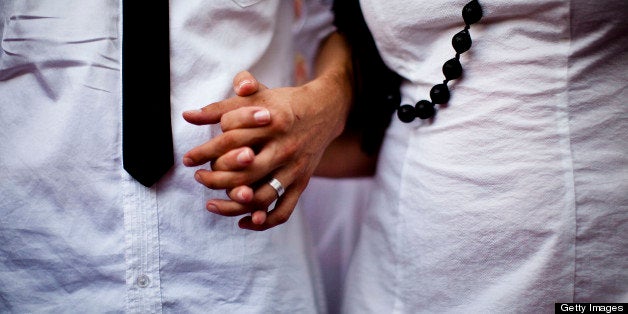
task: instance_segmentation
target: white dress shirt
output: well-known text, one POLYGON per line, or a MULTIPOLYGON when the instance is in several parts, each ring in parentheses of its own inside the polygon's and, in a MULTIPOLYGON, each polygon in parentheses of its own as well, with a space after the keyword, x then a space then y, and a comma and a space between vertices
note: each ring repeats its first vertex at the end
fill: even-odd
MULTIPOLYGON (((5 0, 0 3, 0 261, 0 312, 62 312, 291 313, 318 313, 325 309, 316 265, 300 211, 296 210, 288 223, 270 231, 259 233, 238 229, 237 219, 214 215, 204 210, 207 199, 225 197, 224 191, 212 191, 197 183, 193 177, 195 169, 182 166, 181 157, 188 150, 219 133, 220 128, 187 124, 181 117, 182 111, 199 108, 232 95, 232 77, 246 68, 271 88, 292 83, 293 31, 314 32, 317 40, 330 32, 330 15, 328 8, 315 1, 306 2, 305 14, 295 20, 293 1, 271 0, 171 1, 171 109, 176 164, 154 187, 145 189, 123 170, 121 160, 121 8, 118 0, 61 0, 41 1, 5 0)), ((150 15, 135 17, 139 23, 150 23, 150 15)))
MULTIPOLYGON (((373 191, 350 268, 346 288, 345 312, 350 313, 554 313, 554 302, 628 302, 628 109, 626 105, 628 74, 626 0, 585 1, 480 0, 485 17, 469 29, 474 45, 462 56, 463 78, 450 82, 451 98, 446 108, 441 108, 433 121, 402 123, 395 117, 383 144, 373 191)), ((429 97, 430 87, 443 81, 442 64, 455 55, 450 39, 465 26, 460 11, 469 0, 423 1, 394 1, 361 0, 364 13, 385 62, 405 79, 402 88, 403 103, 412 104, 429 97)))

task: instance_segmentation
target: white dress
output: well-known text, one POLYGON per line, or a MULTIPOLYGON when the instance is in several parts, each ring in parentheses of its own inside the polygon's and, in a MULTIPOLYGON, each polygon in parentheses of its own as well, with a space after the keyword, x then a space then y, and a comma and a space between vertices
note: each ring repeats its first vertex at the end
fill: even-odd
MULTIPOLYGON (((433 122, 401 123, 395 116, 383 144, 372 196, 364 218, 360 237, 349 271, 344 309, 348 313, 408 313, 473 312, 478 313, 553 312, 555 302, 628 302, 628 119, 626 83, 628 79, 627 1, 614 1, 491 1, 483 0, 484 19, 470 28, 474 46, 460 57, 464 70, 463 78, 449 83, 452 96, 446 108, 441 108, 433 122)), ((465 26, 460 12, 468 0, 424 1, 393 1, 361 0, 363 12, 385 62, 405 79, 401 89, 404 104, 429 98, 430 88, 443 80, 442 64, 455 55, 450 38, 465 26)))

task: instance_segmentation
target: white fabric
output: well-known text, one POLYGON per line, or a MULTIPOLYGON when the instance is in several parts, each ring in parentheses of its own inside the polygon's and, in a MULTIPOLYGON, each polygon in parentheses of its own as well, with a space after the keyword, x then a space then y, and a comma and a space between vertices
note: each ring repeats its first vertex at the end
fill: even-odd
MULTIPOLYGON (((324 14, 312 23, 293 20, 293 1, 268 0, 246 1, 171 0, 172 119, 176 165, 154 188, 146 189, 129 177, 121 167, 121 74, 120 70, 121 22, 120 1, 72 0, 2 0, 0 6, 0 243, 0 312, 142 312, 241 313, 316 313, 325 311, 318 272, 300 211, 296 211, 289 222, 271 231, 260 233, 242 230, 237 227, 237 219, 210 214, 203 208, 207 199, 224 196, 223 192, 210 191, 193 180, 194 169, 183 167, 180 161, 186 151, 220 131, 217 127, 199 127, 188 124, 180 117, 183 111, 197 108, 232 95, 231 80, 238 71, 248 69, 270 87, 289 85, 292 80, 292 32, 295 26, 302 32, 317 31, 319 38, 330 31, 330 13, 314 1, 307 2, 309 15, 324 14)), ((150 23, 149 15, 137 18, 139 23, 150 23)))
MULTIPOLYGON (((346 288, 345 312, 350 313, 509 313, 516 312, 553 313, 554 302, 628 302, 628 158, 626 86, 628 79, 627 2, 622 0, 592 1, 578 0, 526 1, 482 1, 484 19, 471 27, 472 49, 461 57, 465 76, 449 84, 453 96, 446 108, 441 109, 433 122, 403 124, 395 118, 384 142, 372 196, 366 212, 346 288)), ((455 55, 450 38, 464 27, 460 11, 468 0, 429 1, 361 0, 365 17, 387 64, 406 79, 402 87, 403 101, 410 104, 429 97, 429 88, 443 80, 441 65, 455 55)))
POLYGON ((372 187, 372 178, 343 179, 312 178, 305 193, 301 196, 300 203, 312 233, 312 240, 316 249, 322 271, 322 277, 327 304, 328 313, 339 313, 341 308, 344 288, 344 284, 348 266, 352 256, 359 231, 359 224, 372 187))

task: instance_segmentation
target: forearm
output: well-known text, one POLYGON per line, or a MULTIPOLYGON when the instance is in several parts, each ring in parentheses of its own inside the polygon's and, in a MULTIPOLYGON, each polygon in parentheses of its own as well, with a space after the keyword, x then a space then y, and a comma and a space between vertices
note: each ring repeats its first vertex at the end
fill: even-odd
POLYGON ((327 148, 314 174, 316 176, 322 177, 337 178, 357 177, 372 176, 375 172, 377 159, 377 155, 372 155, 366 154, 362 148, 359 135, 348 132, 344 132, 331 143, 327 148))
POLYGON ((322 98, 319 102, 321 110, 324 110, 334 115, 329 115, 334 122, 334 137, 339 136, 343 130, 353 102, 353 70, 350 49, 344 37, 337 33, 333 33, 322 43, 317 55, 315 63, 315 76, 314 80, 307 84, 318 89, 322 98))
POLYGON ((350 177, 369 176, 374 173, 377 156, 370 156, 362 150, 359 136, 346 129, 343 133, 348 115, 352 105, 354 88, 353 83, 353 70, 350 49, 347 44, 344 36, 334 33, 323 43, 319 52, 316 64, 316 80, 322 78, 327 87, 328 95, 332 100, 326 110, 336 111, 334 119, 339 119, 334 139, 327 148, 314 174, 323 177, 350 177))

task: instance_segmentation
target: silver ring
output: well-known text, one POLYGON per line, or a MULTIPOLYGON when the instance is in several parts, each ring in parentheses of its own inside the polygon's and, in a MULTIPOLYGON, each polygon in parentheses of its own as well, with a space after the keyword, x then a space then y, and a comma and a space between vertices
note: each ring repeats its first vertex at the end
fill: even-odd
POLYGON ((277 198, 279 198, 284 194, 285 190, 282 184, 277 179, 273 178, 268 182, 271 187, 275 190, 277 194, 277 198))

